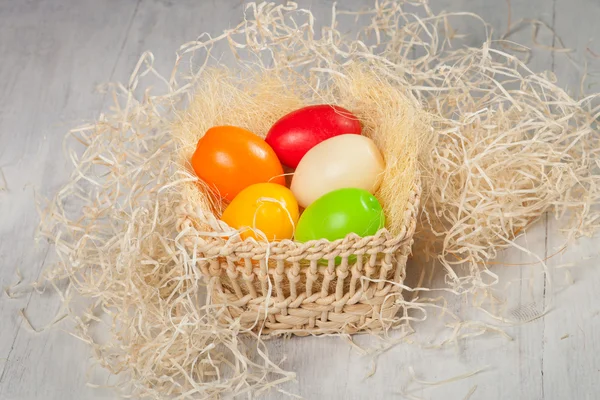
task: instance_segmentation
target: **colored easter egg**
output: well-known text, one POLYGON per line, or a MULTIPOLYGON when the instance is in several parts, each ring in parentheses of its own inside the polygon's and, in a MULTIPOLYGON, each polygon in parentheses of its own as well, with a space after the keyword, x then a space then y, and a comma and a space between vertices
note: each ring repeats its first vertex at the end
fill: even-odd
POLYGON ((379 187, 385 167, 385 163, 382 155, 372 140, 360 135, 347 134, 333 137, 320 143, 307 152, 296 169, 291 184, 291 189, 301 207, 307 207, 314 201, 327 193, 337 189, 353 187, 363 189, 372 193, 379 187))
POLYGON ((355 233, 362 237, 373 235, 385 225, 385 218, 381 204, 372 194, 365 190, 356 188, 343 188, 328 193, 317 200, 304 210, 296 226, 295 241, 304 242, 312 240, 325 239, 332 241, 343 238, 350 233, 355 233))
POLYGON ((298 205, 291 191, 282 185, 271 183, 260 183, 249 186, 241 191, 232 201, 225 210, 221 219, 234 229, 241 230, 242 239, 252 237, 258 240, 265 240, 272 241, 292 238, 299 216, 298 205))
POLYGON ((317 144, 332 137, 343 134, 361 134, 361 126, 357 117, 349 111, 341 107, 324 104, 304 107, 285 115, 272 126, 266 137, 266 141, 274 150, 282 163, 287 166, 295 168, 306 153, 317 144))
POLYGON ((283 175, 283 168, 274 151, 264 140, 251 132, 242 128, 231 126, 217 126, 209 129, 198 142, 197 147, 191 159, 191 163, 197 176, 222 197, 231 202, 239 192, 252 184, 268 182, 285 185, 285 179, 283 175))

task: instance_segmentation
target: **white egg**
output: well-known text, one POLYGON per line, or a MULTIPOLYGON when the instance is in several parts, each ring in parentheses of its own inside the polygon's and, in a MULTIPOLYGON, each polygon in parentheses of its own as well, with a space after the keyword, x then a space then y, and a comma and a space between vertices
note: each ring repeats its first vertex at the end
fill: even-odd
POLYGON ((346 134, 333 137, 318 144, 308 151, 301 160, 296 169, 291 184, 291 189, 299 204, 305 208, 325 194, 337 189, 346 188, 359 188, 374 193, 379 187, 385 167, 385 162, 381 153, 372 140, 364 136, 353 134, 346 134))

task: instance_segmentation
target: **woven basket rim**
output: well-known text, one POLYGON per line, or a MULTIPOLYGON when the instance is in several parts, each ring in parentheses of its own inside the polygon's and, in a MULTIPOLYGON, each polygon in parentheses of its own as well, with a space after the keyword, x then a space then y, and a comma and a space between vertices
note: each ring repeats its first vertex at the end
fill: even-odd
POLYGON ((392 234, 385 228, 380 229, 375 235, 361 237, 353 232, 343 238, 332 241, 322 239, 300 242, 289 239, 267 242, 250 238, 232 241, 216 236, 200 236, 194 225, 198 215, 193 204, 185 200, 178 208, 179 219, 178 223, 179 231, 184 235, 186 246, 207 255, 243 258, 253 253, 256 259, 268 252, 270 258, 288 258, 292 257, 300 259, 330 259, 347 254, 371 254, 392 251, 401 245, 407 238, 411 238, 416 228, 416 221, 420 200, 421 190, 420 181, 417 177, 407 203, 403 219, 402 230, 396 234, 392 234))

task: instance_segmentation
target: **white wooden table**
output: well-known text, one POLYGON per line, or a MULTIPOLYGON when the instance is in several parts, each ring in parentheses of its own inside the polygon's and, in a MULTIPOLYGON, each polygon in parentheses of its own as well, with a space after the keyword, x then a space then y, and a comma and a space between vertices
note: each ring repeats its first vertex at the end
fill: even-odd
MULTIPOLYGON (((218 32, 240 21, 243 8, 241 0, 214 1, 176 0, 101 1, 93 0, 22 1, 0 0, 0 287, 15 282, 17 268, 29 281, 37 278, 48 256, 48 245, 32 241, 38 220, 33 193, 48 197, 64 183, 70 170, 60 148, 66 129, 98 115, 107 100, 94 90, 98 83, 126 79, 142 51, 153 50, 159 71, 168 72, 179 44, 192 39, 203 31, 218 32)), ((548 262, 553 269, 554 286, 547 286, 540 267, 497 267, 496 272, 508 283, 506 295, 514 305, 553 305, 549 314, 528 324, 505 328, 514 341, 492 333, 465 340, 441 350, 399 345, 378 358, 376 375, 366 378, 373 364, 338 338, 298 338, 272 341, 269 345, 275 359, 286 356, 283 366, 297 371, 298 382, 285 388, 309 399, 418 398, 445 399, 600 399, 600 301, 598 297, 600 274, 598 267, 600 240, 584 240, 548 262), (466 374, 485 368, 476 375, 435 387, 412 379, 434 382, 466 374)), ((43 295, 30 294, 15 300, 0 296, 0 399, 108 399, 116 396, 109 391, 86 387, 86 373, 91 363, 88 347, 65 332, 69 324, 36 335, 17 314, 21 308, 38 325, 48 323, 59 307, 59 300, 49 292, 43 295)), ((600 2, 596 0, 512 0, 510 17, 513 22, 524 17, 543 20, 557 32, 567 47, 575 48, 574 58, 582 62, 588 45, 600 54, 600 2)), ((432 0, 433 10, 468 10, 482 15, 498 33, 505 33, 509 17, 508 2, 497 0, 432 0)), ((563 86, 577 90, 582 73, 563 57, 538 50, 530 64, 536 70, 554 70, 563 86)), ((524 238, 529 248, 541 255, 552 255, 562 243, 555 221, 542 222, 524 238)), ((299 4, 310 7, 317 15, 330 13, 331 1, 316 0, 299 4)), ((455 26, 460 33, 472 33, 472 44, 482 41, 482 30, 465 23, 455 26)), ((531 261, 516 251, 501 255, 504 261, 516 263, 531 261)), ((531 45, 530 28, 525 28, 511 38, 531 45)), ((431 324, 420 328, 421 336, 435 338, 435 327, 431 324)), ((342 1, 340 7, 359 7, 371 1, 342 1)), ((554 41, 549 31, 541 31, 538 39, 549 45, 554 41)), ((466 309, 461 301, 455 300, 452 310, 466 309)), ((99 383, 95 372, 89 378, 99 383)))

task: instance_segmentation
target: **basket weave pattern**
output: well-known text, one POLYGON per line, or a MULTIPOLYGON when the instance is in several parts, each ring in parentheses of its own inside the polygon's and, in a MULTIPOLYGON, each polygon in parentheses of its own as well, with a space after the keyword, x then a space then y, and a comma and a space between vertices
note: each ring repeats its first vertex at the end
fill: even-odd
POLYGON ((397 301, 402 289, 392 283, 402 283, 405 276, 406 263, 412 246, 420 197, 420 187, 416 185, 408 201, 402 231, 393 236, 383 228, 376 235, 362 238, 354 235, 335 241, 320 240, 300 243, 289 240, 267 243, 248 240, 231 243, 221 238, 206 237, 196 234, 194 220, 198 218, 192 203, 179 206, 180 219, 177 224, 181 232, 186 232, 185 243, 193 254, 212 294, 212 302, 227 304, 232 317, 239 317, 244 327, 260 326, 264 319, 263 333, 275 334, 293 333, 298 335, 324 333, 354 333, 365 329, 377 330, 385 327, 398 310, 397 301))

